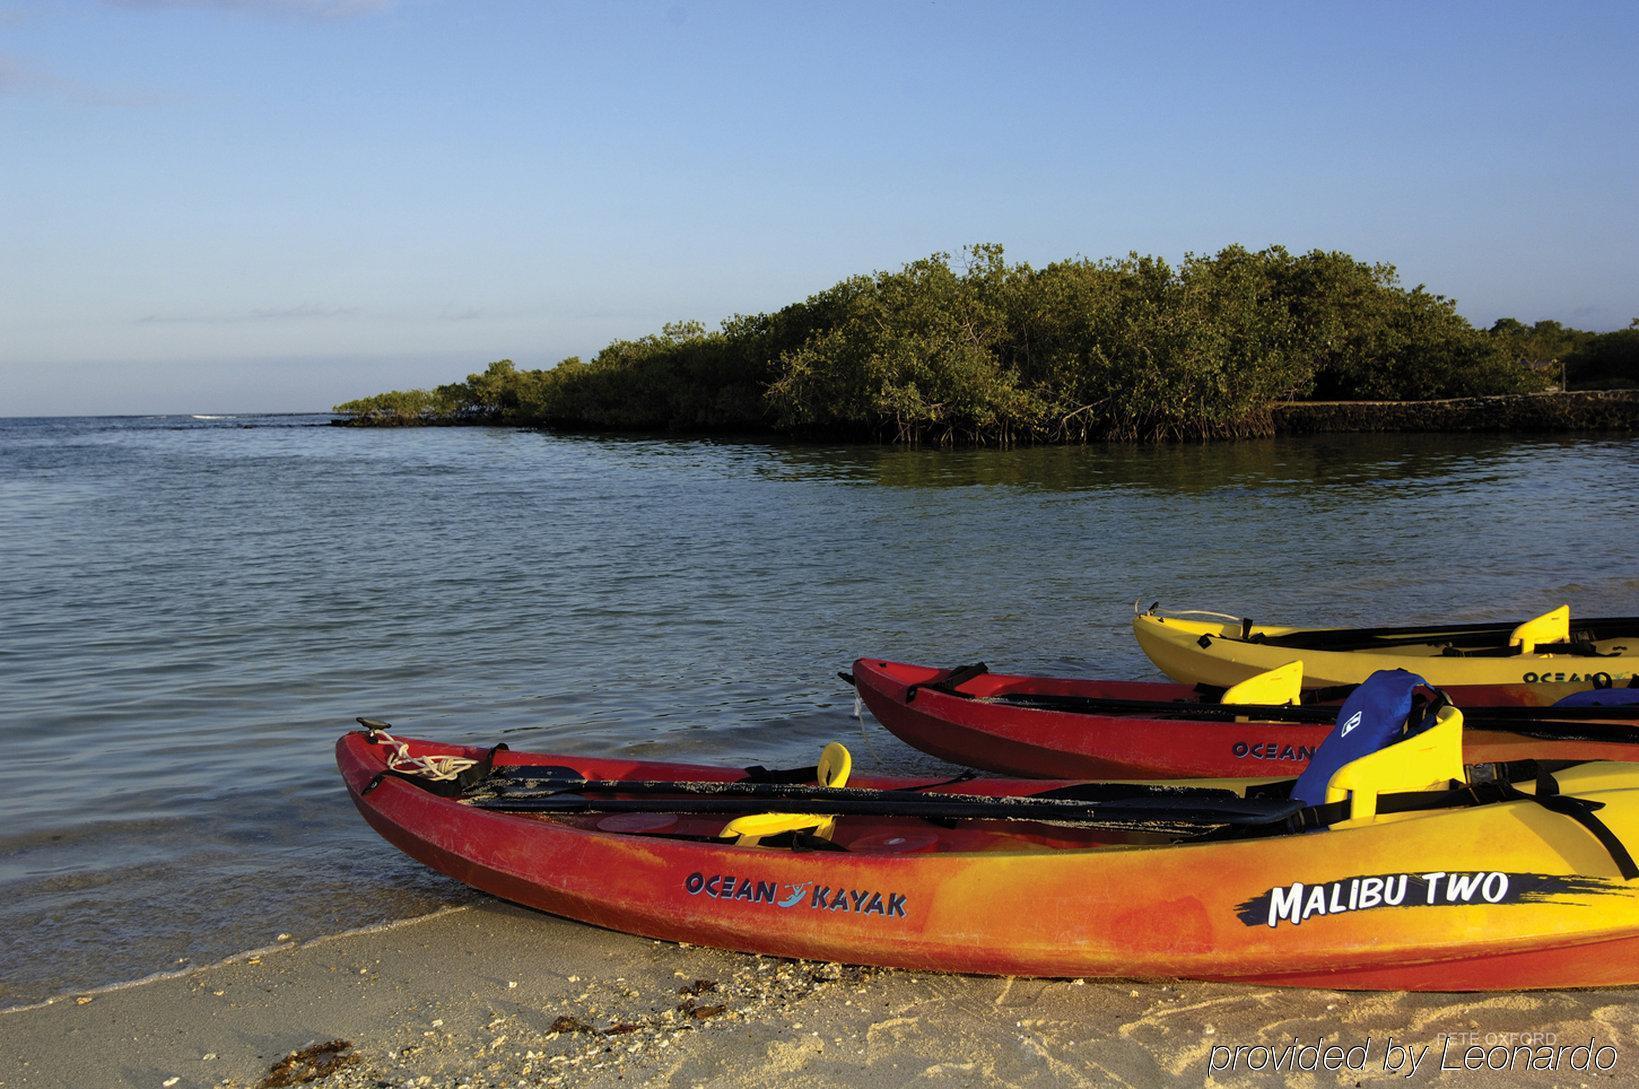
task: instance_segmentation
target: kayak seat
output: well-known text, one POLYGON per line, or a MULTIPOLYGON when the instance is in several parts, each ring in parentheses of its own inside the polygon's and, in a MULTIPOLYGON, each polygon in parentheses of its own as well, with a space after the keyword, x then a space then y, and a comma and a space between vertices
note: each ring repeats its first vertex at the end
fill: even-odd
MULTIPOLYGON (((718 834, 718 838, 735 840, 737 846, 758 846, 766 838, 789 833, 804 833, 829 841, 835 831, 836 817, 832 815, 769 812, 742 816, 728 822, 718 834)), ((846 747, 836 741, 826 745, 816 766, 816 784, 823 788, 840 788, 845 786, 851 773, 851 755, 846 747)))
POLYGON ((1432 726, 1405 737, 1372 754, 1354 760, 1336 771, 1326 785, 1326 803, 1349 802, 1349 819, 1330 825, 1334 829, 1360 826, 1378 821, 1378 797, 1383 794, 1439 790, 1467 781, 1462 756, 1462 711, 1452 706, 1439 707, 1432 726))
POLYGON ((1530 654, 1536 651, 1537 643, 1566 643, 1570 641, 1570 611, 1568 605, 1562 605, 1542 615, 1524 622, 1513 629, 1508 638, 1508 646, 1518 646, 1520 654, 1530 654))
POLYGON ((1303 671, 1303 662, 1298 659, 1241 681, 1225 690, 1219 702, 1224 705, 1243 704, 1276 705, 1300 705, 1303 671))
POLYGON ((1596 688, 1566 696, 1554 703, 1552 707, 1626 707, 1639 706, 1639 684, 1630 684, 1622 688, 1612 687, 1596 688))
POLYGON ((1350 799, 1350 821, 1373 819, 1377 795, 1447 786, 1451 779, 1463 780, 1460 715, 1440 697, 1427 704, 1418 700, 1419 693, 1433 692, 1422 677, 1403 669, 1375 671, 1341 704, 1335 724, 1291 789, 1291 798, 1309 807, 1350 799))

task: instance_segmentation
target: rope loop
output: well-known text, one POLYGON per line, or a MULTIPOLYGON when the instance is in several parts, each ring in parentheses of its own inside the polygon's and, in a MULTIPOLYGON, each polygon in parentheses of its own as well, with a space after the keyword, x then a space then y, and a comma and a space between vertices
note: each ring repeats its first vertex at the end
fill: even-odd
POLYGON ((462 773, 477 765, 479 761, 475 759, 448 755, 434 755, 410 756, 407 743, 396 738, 383 729, 372 730, 373 737, 395 749, 387 760, 387 769, 400 774, 422 777, 436 782, 455 780, 462 773))

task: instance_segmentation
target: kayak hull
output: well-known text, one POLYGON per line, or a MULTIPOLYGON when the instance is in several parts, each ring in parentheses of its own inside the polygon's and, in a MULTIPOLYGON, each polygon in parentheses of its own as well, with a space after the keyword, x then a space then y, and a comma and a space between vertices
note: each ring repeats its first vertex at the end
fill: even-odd
MULTIPOLYGON (((1590 686, 1597 675, 1606 683, 1626 684, 1639 668, 1639 653, 1628 653, 1629 644, 1639 649, 1639 633, 1631 640, 1613 641, 1610 657, 1535 653, 1506 656, 1445 656, 1437 639, 1397 647, 1392 651, 1307 649, 1248 641, 1238 623, 1139 613, 1133 620, 1133 632, 1142 650, 1163 673, 1177 681, 1226 687, 1295 660, 1302 660, 1305 684, 1320 687, 1360 683, 1377 670, 1403 668, 1417 673, 1436 686, 1507 686, 1517 688, 1532 704, 1545 705, 1590 686)), ((1246 635, 1289 636, 1300 629, 1270 625, 1251 625, 1246 635)))
MULTIPOLYGON (((1608 985, 1639 981, 1639 897, 1583 828, 1528 801, 1406 818, 1382 825, 1330 832, 1326 851, 1313 835, 1154 847, 1101 841, 1096 834, 1039 825, 955 828, 903 818, 842 818, 837 835, 842 852, 803 852, 606 831, 610 819, 553 817, 478 810, 382 772, 386 748, 355 732, 337 742, 337 761, 349 793, 370 825, 407 855, 471 887, 542 911, 646 937, 792 957, 964 973, 1061 977, 1177 977, 1310 986, 1476 990, 1608 985)), ((569 765, 588 777, 739 779, 739 770, 502 752, 496 763, 569 765)), ((1603 771, 1588 780, 1614 829, 1639 831, 1639 803, 1624 774, 1603 771)), ((961 793, 998 795, 1040 789, 1042 784, 997 779, 963 783, 961 793)), ((484 750, 410 741, 411 753, 481 756, 484 750)), ((896 781, 855 778, 850 785, 889 787, 896 781)))
MULTIPOLYGON (((1289 777, 1300 774, 1332 725, 1252 721, 1205 721, 1123 714, 1093 714, 984 702, 996 696, 1029 694, 1199 704, 1202 696, 1190 685, 1021 676, 986 672, 958 686, 962 696, 926 686, 942 679, 946 670, 878 659, 857 659, 851 674, 862 702, 886 729, 913 747, 953 763, 1007 775, 1065 779, 1143 779, 1289 777)), ((1639 760, 1639 746, 1600 741, 1546 740, 1471 727, 1464 735, 1464 759, 1469 764, 1532 759, 1639 760)), ((1516 686, 1469 686, 1446 690, 1459 707, 1517 706, 1528 703, 1532 694, 1516 686)))

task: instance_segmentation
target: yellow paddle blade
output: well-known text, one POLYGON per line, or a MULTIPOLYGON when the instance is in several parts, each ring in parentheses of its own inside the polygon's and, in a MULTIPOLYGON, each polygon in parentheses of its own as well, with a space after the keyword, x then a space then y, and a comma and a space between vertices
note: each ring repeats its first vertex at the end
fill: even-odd
POLYGON ((1221 699, 1222 704, 1252 704, 1275 705, 1284 704, 1299 705, 1304 666, 1301 660, 1295 660, 1244 680, 1226 690, 1221 699))
POLYGON ((1569 622, 1570 613, 1568 605, 1562 605, 1540 616, 1522 623, 1509 634, 1509 645, 1520 645, 1522 655, 1533 653, 1538 643, 1556 643, 1570 641, 1569 622))
POLYGON ((726 824, 718 834, 719 838, 734 838, 741 846, 757 846, 762 838, 788 832, 809 831, 818 836, 829 839, 835 831, 835 817, 826 815, 775 813, 763 813, 738 817, 726 824))
POLYGON ((1377 819, 1377 803, 1379 794, 1442 789, 1451 781, 1467 782, 1462 753, 1462 712, 1453 706, 1438 711, 1435 726, 1346 764, 1334 773, 1327 785, 1326 802, 1350 801, 1350 819, 1331 825, 1335 829, 1369 824, 1377 819))
POLYGON ((822 787, 845 787, 850 774, 852 763, 850 751, 839 742, 831 742, 824 747, 816 769, 818 785, 822 787))

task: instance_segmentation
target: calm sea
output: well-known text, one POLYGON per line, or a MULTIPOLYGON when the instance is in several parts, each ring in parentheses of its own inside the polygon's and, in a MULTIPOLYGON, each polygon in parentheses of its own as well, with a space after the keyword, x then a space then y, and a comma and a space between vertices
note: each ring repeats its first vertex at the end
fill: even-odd
POLYGON ((0 1006, 214 958, 291 934, 301 938, 428 910, 469 895, 390 849, 359 820, 335 776, 331 745, 360 713, 390 720, 402 733, 548 749, 768 763, 811 760, 826 739, 844 738, 865 767, 931 769, 931 762, 851 714, 852 694, 833 675, 864 653, 951 664, 982 658, 999 668, 1136 678, 1154 676, 1126 628, 1133 600, 1339 625, 1515 617, 1567 602, 1581 615, 1639 613, 1639 440, 1340 435, 1202 446, 961 451, 556 436, 502 429, 356 430, 325 426, 328 417, 0 419, 0 1006))

